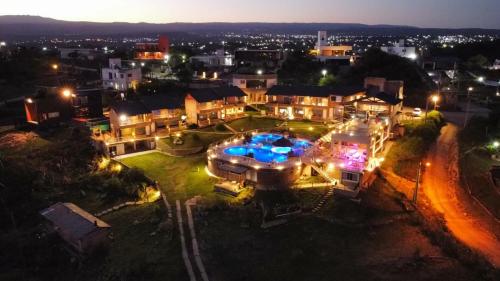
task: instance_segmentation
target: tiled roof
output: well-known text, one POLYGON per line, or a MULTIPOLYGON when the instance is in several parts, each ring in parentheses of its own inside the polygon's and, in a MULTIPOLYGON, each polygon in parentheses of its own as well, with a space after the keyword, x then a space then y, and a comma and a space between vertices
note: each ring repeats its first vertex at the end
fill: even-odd
POLYGON ((305 96, 318 97, 341 96, 347 96, 355 94, 360 92, 364 92, 366 90, 361 86, 298 86, 284 86, 278 85, 272 87, 265 95, 280 96, 305 96))
POLYGON ((63 203, 59 202, 40 212, 43 217, 51 222, 56 227, 66 234, 75 242, 98 229, 103 228, 110 228, 111 226, 82 209, 72 203, 63 203))
POLYGON ((119 101, 112 105, 112 109, 118 114, 125 114, 131 116, 142 114, 147 114, 151 112, 151 110, 147 108, 144 104, 139 101, 131 100, 125 100, 123 101, 119 101))
POLYGON ((217 100, 221 100, 228 97, 243 97, 247 95, 239 88, 235 86, 224 86, 225 87, 195 89, 191 91, 190 94, 197 102, 207 102, 217 100))
POLYGON ((145 107, 152 111, 152 110, 169 109, 175 109, 182 108, 183 104, 183 100, 181 98, 182 95, 178 93, 170 93, 168 94, 157 94, 145 96, 141 97, 141 101, 145 106, 145 107))
POLYGON ((372 88, 367 93, 367 97, 363 99, 376 98, 385 102, 392 105, 396 105, 402 102, 402 100, 398 98, 394 95, 389 94, 385 92, 381 92, 372 88))

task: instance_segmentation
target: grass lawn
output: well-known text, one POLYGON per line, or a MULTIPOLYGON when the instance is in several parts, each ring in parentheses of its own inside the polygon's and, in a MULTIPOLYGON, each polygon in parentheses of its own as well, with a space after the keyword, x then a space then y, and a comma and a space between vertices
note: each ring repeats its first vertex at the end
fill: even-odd
POLYGON ((495 187, 488 178, 490 175, 490 170, 494 162, 486 153, 480 154, 482 153, 473 152, 464 156, 460 161, 461 171, 464 175, 474 196, 475 196, 498 218, 500 218, 500 204, 497 203, 500 201, 500 194, 496 191, 495 187))
POLYGON ((287 121, 287 125, 297 136, 312 139, 314 140, 319 138, 328 132, 329 130, 327 126, 321 123, 319 123, 308 121, 287 121))
POLYGON ((216 180, 208 176, 205 171, 205 154, 186 157, 173 157, 158 153, 152 153, 139 156, 126 158, 121 161, 129 167, 136 167, 143 170, 148 177, 159 182, 169 201, 180 200, 186 200, 198 195, 203 195, 212 198, 216 195, 213 192, 213 186, 216 180))
POLYGON ((258 129, 264 129, 262 130, 276 128, 276 126, 282 123, 283 123, 283 121, 276 119, 268 118, 246 117, 248 118, 244 118, 228 122, 228 125, 237 131, 246 131, 258 129))
MULTIPOLYGON (((315 140, 327 133, 329 130, 327 126, 323 124, 309 121, 287 121, 287 127, 278 127, 282 129, 289 128, 300 137, 304 137, 306 138, 315 140)), ((283 124, 283 121, 278 119, 268 118, 247 117, 233 121, 228 123, 228 125, 238 131, 246 131, 258 129, 264 130, 269 129, 274 129, 278 128, 277 125, 283 124)))
POLYGON ((197 132, 186 132, 182 133, 182 137, 181 137, 184 142, 181 146, 173 143, 173 138, 168 138, 162 139, 162 143, 163 142, 173 149, 187 149, 199 147, 203 147, 205 148, 210 144, 219 141, 223 140, 232 136, 233 134, 226 132, 216 132, 211 126, 210 128, 201 130, 197 132))
POLYGON ((158 231, 158 223, 165 220, 166 214, 163 204, 160 200, 156 203, 139 206, 129 207, 107 215, 102 218, 113 226, 114 239, 109 252, 101 266, 88 265, 88 267, 80 271, 79 280, 184 280, 187 275, 182 259, 180 245, 178 241, 178 233, 174 227, 169 233, 158 231))

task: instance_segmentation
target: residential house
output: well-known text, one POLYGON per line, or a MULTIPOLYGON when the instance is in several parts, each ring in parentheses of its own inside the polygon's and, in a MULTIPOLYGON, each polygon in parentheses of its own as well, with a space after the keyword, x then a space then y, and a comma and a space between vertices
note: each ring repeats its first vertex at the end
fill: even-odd
POLYGON ((331 141, 331 151, 328 159, 326 165, 331 177, 337 180, 341 185, 354 190, 363 185, 367 178, 363 178, 366 172, 370 172, 380 165, 383 160, 380 156, 390 135, 391 124, 388 118, 372 118, 363 116, 353 118, 345 123, 339 129, 330 133, 331 141))
POLYGON ((342 120, 344 113, 344 103, 360 98, 365 96, 365 88, 358 86, 274 86, 266 93, 267 99, 267 106, 269 110, 269 114, 280 118, 293 119, 304 119, 318 121, 327 121, 342 120))
POLYGON ((142 79, 141 67, 137 66, 124 66, 120 58, 110 58, 109 61, 109 66, 102 69, 102 82, 103 88, 107 89, 124 90, 131 88, 135 89, 139 83, 142 79))
POLYGON ((416 60, 418 57, 416 47, 412 46, 405 46, 405 41, 406 40, 402 39, 400 41, 392 46, 382 46, 380 49, 384 52, 388 53, 389 54, 395 55, 413 60, 416 60))
POLYGON ((105 247, 109 245, 111 241, 111 226, 105 222, 89 213, 72 203, 63 203, 59 202, 45 209, 40 212, 41 216, 45 218, 47 231, 58 234, 69 246, 79 254, 90 254, 101 247, 105 247))
POLYGON ((248 96, 247 103, 252 104, 266 104, 266 97, 265 95, 268 90, 277 84, 278 79, 277 74, 271 73, 265 73, 258 71, 258 73, 252 74, 241 74, 237 73, 232 75, 232 85, 239 88, 248 96))
POLYGON ((135 48, 135 59, 140 60, 166 60, 168 56, 169 52, 169 38, 164 35, 160 35, 158 41, 159 42, 146 42, 136 43, 135 48))
POLYGON ((279 50, 236 50, 235 53, 235 66, 238 68, 242 67, 253 68, 273 69, 277 69, 281 64, 285 58, 283 52, 279 50))
POLYGON ((384 78, 372 77, 366 77, 364 86, 367 90, 366 95, 351 102, 351 103, 355 108, 356 112, 364 112, 369 116, 375 117, 376 116, 385 116, 389 118, 392 124, 398 123, 398 119, 403 110, 403 97, 404 81, 389 81, 384 78))
POLYGON ((189 57, 190 63, 203 63, 204 66, 209 68, 216 67, 228 67, 233 65, 234 56, 226 53, 223 49, 219 49, 212 55, 200 55, 189 57))
POLYGON ((195 124, 201 127, 211 125, 223 120, 231 120, 243 116, 246 104, 246 95, 242 90, 235 86, 225 86, 223 87, 213 88, 195 89, 190 91, 185 98, 185 107, 187 118, 187 122, 190 124, 195 124))
POLYGON ((111 155, 119 155, 132 152, 152 149, 156 148, 156 142, 158 137, 169 135, 173 131, 178 130, 183 128, 185 116, 183 115, 182 106, 179 97, 175 95, 155 94, 156 95, 144 96, 139 100, 123 100, 115 103, 111 107, 109 118, 111 130, 110 135, 103 136, 103 139, 106 144, 108 151, 111 155))
POLYGON ((37 93, 31 96, 27 96, 24 102, 27 122, 30 123, 43 126, 48 125, 54 125, 62 122, 71 120, 73 115, 72 106, 72 90, 59 87, 39 87, 37 93))
POLYGON ((318 31, 318 37, 315 49, 310 52, 318 60, 322 62, 334 63, 342 65, 348 65, 353 62, 355 58, 352 46, 343 45, 339 46, 330 46, 327 39, 328 37, 326 31, 318 31))
POLYGON ((178 92, 174 92, 166 94, 155 94, 141 97, 141 101, 151 113, 152 123, 152 131, 158 133, 163 130, 165 130, 169 133, 174 130, 178 130, 182 127, 185 117, 183 109, 182 111, 183 104, 182 93, 178 92))

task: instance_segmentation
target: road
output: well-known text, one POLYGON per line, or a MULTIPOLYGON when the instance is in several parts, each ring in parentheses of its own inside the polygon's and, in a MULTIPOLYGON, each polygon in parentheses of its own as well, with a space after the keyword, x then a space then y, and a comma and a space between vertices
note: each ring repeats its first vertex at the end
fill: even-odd
POLYGON ((438 140, 430 149, 428 159, 433 165, 423 175, 423 190, 425 194, 429 199, 434 208, 443 214, 448 227, 455 237, 471 248, 476 250, 484 255, 495 267, 500 268, 500 241, 498 235, 500 232, 500 225, 490 217, 484 214, 473 202, 469 195, 461 188, 458 173, 458 149, 456 137, 457 137, 458 127, 454 125, 449 124, 442 129, 442 133, 438 140))

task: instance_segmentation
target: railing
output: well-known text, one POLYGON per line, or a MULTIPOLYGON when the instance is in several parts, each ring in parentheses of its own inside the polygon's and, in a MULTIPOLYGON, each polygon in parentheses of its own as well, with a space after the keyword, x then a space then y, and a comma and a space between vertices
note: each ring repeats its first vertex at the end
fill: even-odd
MULTIPOLYGON (((243 144, 244 137, 238 136, 234 136, 224 141, 217 142, 209 145, 207 152, 209 159, 218 159, 226 161, 235 164, 242 164, 250 168, 259 169, 274 169, 281 170, 293 167, 298 165, 302 165, 302 157, 289 157, 288 160, 282 163, 274 163, 276 162, 269 163, 261 162, 253 158, 245 156, 234 156, 225 154, 224 151, 227 148, 243 144)), ((260 130, 254 130, 246 132, 248 133, 257 134, 260 130)))

